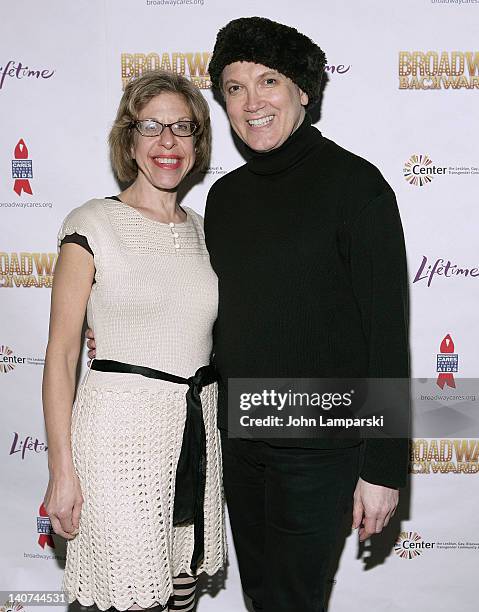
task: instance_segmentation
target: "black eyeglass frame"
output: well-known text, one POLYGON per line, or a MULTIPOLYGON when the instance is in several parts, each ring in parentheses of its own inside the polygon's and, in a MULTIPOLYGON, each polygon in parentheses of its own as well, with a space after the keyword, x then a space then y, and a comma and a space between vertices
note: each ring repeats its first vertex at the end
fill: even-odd
POLYGON ((165 128, 169 128, 175 136, 182 137, 190 137, 194 135, 198 130, 199 126, 196 122, 188 120, 182 120, 173 122, 169 124, 165 124, 154 119, 145 119, 141 120, 136 120, 131 122, 130 127, 135 127, 140 134, 145 137, 156 137, 162 134, 165 128), (162 127, 160 132, 155 135, 150 135, 144 134, 140 131, 139 126, 140 122, 141 123, 145 121, 149 121, 153 122, 162 127), (193 131, 187 135, 175 134, 171 128, 175 125, 180 123, 187 123, 193 126, 193 131))

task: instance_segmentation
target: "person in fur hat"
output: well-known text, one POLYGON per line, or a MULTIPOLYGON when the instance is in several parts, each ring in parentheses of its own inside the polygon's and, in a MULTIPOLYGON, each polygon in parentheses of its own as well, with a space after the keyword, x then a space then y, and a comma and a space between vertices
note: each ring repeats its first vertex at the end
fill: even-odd
POLYGON ((219 281, 219 308, 214 334, 214 358, 220 377, 218 422, 222 435, 224 486, 243 589, 259 612, 318 612, 324 609, 333 553, 341 539, 341 527, 346 517, 362 541, 382 531, 394 514, 398 503, 398 489, 407 483, 408 439, 257 439, 237 438, 228 433, 227 386, 230 378, 408 378, 408 353, 406 256, 402 228, 394 193, 377 168, 329 140, 313 127, 307 110, 318 101, 326 59, 322 50, 310 39, 293 28, 263 17, 235 18, 219 31, 209 67, 212 84, 223 98, 231 127, 244 144, 248 163, 220 178, 209 191, 205 216, 205 234, 211 262, 219 281))

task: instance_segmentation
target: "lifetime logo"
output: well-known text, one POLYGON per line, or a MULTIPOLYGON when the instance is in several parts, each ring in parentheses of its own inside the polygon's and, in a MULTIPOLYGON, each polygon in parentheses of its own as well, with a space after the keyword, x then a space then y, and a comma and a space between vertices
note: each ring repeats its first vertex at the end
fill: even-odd
POLYGON ((414 154, 405 163, 403 171, 405 180, 410 184, 416 186, 423 186, 431 182, 435 175, 445 175, 448 167, 443 167, 435 166, 430 158, 426 155, 414 154))

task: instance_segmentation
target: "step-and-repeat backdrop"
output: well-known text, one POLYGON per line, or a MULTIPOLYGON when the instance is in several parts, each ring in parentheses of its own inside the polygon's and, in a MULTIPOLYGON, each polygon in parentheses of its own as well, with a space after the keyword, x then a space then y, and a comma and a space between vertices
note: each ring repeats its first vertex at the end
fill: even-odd
MULTIPOLYGON (((294 26, 318 42, 328 55, 327 82, 317 126, 326 136, 378 165, 397 195, 407 241, 411 300, 411 343, 415 401, 424 402, 449 424, 442 435, 414 437, 411 448, 411 486, 402 493, 402 503, 394 522, 384 534, 359 547, 355 533, 348 536, 331 589, 330 611, 353 609, 363 612, 477 610, 477 564, 479 560, 478 501, 479 434, 467 425, 478 408, 475 393, 464 392, 462 379, 475 377, 478 363, 479 329, 477 322, 479 259, 477 247, 479 168, 477 107, 479 96, 478 0, 359 0, 355 1, 289 0, 226 2, 219 0, 53 0, 7 0, 2 3, 0 25, 0 224, 0 275, 1 499, 1 531, 0 590, 58 590, 65 556, 64 542, 51 536, 49 520, 41 506, 47 482, 47 450, 41 403, 41 382, 48 327, 50 292, 55 268, 57 231, 67 212, 90 198, 119 192, 109 166, 106 140, 125 82, 147 70, 160 67, 182 73, 195 82, 210 103, 214 136, 213 159, 204 179, 187 194, 184 203, 202 213, 208 188, 221 176, 244 162, 235 147, 224 111, 211 94, 208 63, 218 29, 234 17, 260 15, 294 26)), ((227 573, 206 584, 198 606, 201 612, 244 610, 232 540, 227 573)))

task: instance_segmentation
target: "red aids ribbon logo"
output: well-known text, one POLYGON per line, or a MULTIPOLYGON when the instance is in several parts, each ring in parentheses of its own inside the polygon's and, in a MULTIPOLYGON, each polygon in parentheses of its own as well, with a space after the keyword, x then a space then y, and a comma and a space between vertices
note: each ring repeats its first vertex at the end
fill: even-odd
POLYGON ((437 384, 442 390, 446 386, 453 388, 456 388, 453 372, 458 372, 458 354, 454 354, 454 343, 449 333, 443 339, 440 346, 440 354, 437 354, 437 371, 439 374, 437 380, 437 384))
POLYGON ((13 189, 18 196, 20 196, 22 192, 32 195, 32 191, 29 179, 33 178, 32 165, 32 160, 28 160, 28 149, 23 139, 20 139, 17 144, 14 150, 14 160, 12 160, 12 178, 15 178, 13 189))
POLYGON ((45 544, 51 548, 55 548, 54 540, 51 534, 52 530, 50 520, 43 504, 42 503, 39 509, 39 515, 37 518, 37 530, 39 534, 38 543, 44 550, 45 544))

